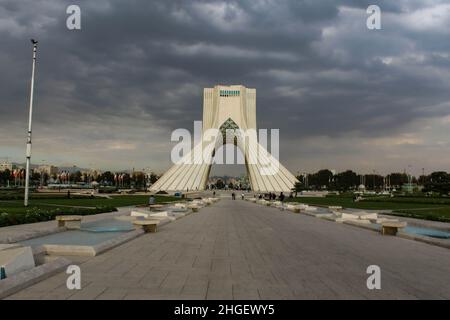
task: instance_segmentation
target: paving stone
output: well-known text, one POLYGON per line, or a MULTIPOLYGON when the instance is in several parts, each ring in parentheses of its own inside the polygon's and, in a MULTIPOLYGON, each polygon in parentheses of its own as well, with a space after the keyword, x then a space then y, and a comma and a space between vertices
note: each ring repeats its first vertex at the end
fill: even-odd
POLYGON ((110 288, 106 288, 101 294, 96 297, 96 300, 122 300, 127 295, 128 291, 127 289, 122 289, 110 288))
POLYGON ((276 208, 266 207, 239 200, 235 201, 223 199, 217 203, 162 227, 157 233, 144 235, 95 257, 78 261, 82 271, 82 290, 69 290, 64 286, 68 275, 61 273, 23 290, 7 298, 14 299, 256 299, 421 299, 427 298, 450 299, 450 250, 396 237, 385 237, 371 231, 347 225, 339 224, 300 214, 283 214, 276 208), (368 290, 366 286, 366 269, 371 264, 380 265, 382 290, 368 290))
POLYGON ((208 289, 206 298, 210 300, 229 300, 233 299, 233 283, 231 279, 230 278, 224 279, 219 279, 215 278, 210 280, 208 285, 208 289))
POLYGON ((108 287, 91 284, 86 287, 83 287, 79 290, 72 290, 76 292, 68 298, 71 300, 91 300, 95 299, 103 293, 107 288, 108 287))

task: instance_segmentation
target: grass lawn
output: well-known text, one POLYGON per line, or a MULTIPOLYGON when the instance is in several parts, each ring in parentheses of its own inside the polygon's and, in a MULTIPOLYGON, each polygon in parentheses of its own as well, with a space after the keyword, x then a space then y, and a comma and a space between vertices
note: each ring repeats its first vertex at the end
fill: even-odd
MULTIPOLYGON (((36 205, 40 205, 51 204, 69 206, 82 206, 86 207, 105 206, 119 207, 135 205, 148 204, 149 199, 149 195, 125 195, 121 196, 111 196, 111 199, 105 198, 95 198, 75 199, 63 199, 59 198, 53 199, 32 199, 29 204, 36 205)), ((180 201, 180 198, 167 196, 161 196, 155 195, 156 203, 180 201)))
POLYGON ((450 206, 445 207, 430 209, 421 209, 399 210, 395 211, 391 214, 398 216, 401 216, 414 218, 430 220, 446 222, 450 222, 450 206))
POLYGON ((22 200, 19 204, 17 201, 5 202, 0 201, 0 213, 7 212, 5 213, 14 214, 25 214, 31 207, 35 207, 44 210, 48 210, 56 208, 53 206, 45 206, 41 205, 37 206, 34 205, 30 207, 27 208, 23 206, 23 202, 22 200))
POLYGON ((116 207, 104 206, 88 208, 66 207, 35 205, 31 205, 28 207, 24 207, 23 203, 11 202, 0 202, 0 227, 30 223, 54 220, 57 215, 90 215, 107 212, 116 211, 116 207))
POLYGON ((446 203, 442 204, 434 199, 412 198, 385 198, 387 199, 378 198, 370 199, 354 203, 352 197, 344 196, 330 196, 328 197, 302 197, 291 199, 287 199, 287 201, 294 201, 312 205, 325 206, 341 206, 345 208, 352 208, 372 210, 392 210, 394 215, 423 219, 450 222, 450 204, 446 203))
MULTIPOLYGON (((381 201, 377 200, 373 201, 369 200, 366 200, 358 202, 353 202, 353 199, 350 197, 342 197, 332 196, 330 197, 302 197, 293 199, 293 201, 314 205, 328 206, 333 205, 340 206, 348 208, 369 209, 378 210, 393 210, 408 209, 431 208, 439 208, 447 206, 450 208, 450 205, 443 204, 425 203, 417 203, 413 201, 409 202, 403 200, 398 202, 389 200, 385 201, 381 201)), ((286 200, 290 201, 291 199, 286 200)))
MULTIPOLYGON (((111 199, 105 198, 78 198, 74 199, 60 198, 31 199, 28 207, 23 207, 23 200, 0 200, 0 227, 4 226, 27 223, 52 220, 56 215, 63 214, 87 215, 113 211, 118 207, 144 204, 148 204, 149 195, 125 195, 121 196, 112 196, 111 199)), ((177 197, 155 196, 156 203, 180 201, 177 197)))

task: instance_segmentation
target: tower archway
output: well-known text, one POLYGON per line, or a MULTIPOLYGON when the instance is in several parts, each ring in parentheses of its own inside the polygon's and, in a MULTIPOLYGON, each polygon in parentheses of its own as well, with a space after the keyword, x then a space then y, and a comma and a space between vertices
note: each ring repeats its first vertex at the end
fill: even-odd
POLYGON ((215 139, 212 150, 206 148, 203 140, 199 143, 178 163, 173 165, 149 190, 157 192, 161 190, 170 191, 205 190, 210 172, 219 146, 231 144, 241 151, 252 190, 260 192, 288 192, 292 190, 297 180, 292 174, 257 141, 256 132, 256 90, 237 85, 238 86, 218 86, 204 89, 203 118, 203 134, 209 129, 220 130, 215 139), (241 132, 255 132, 245 137, 241 132))

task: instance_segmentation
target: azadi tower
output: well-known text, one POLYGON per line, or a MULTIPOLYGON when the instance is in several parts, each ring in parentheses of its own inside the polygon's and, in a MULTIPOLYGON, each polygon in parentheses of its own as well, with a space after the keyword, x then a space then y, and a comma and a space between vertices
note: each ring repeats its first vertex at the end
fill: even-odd
POLYGON ((237 146, 240 151, 237 155, 246 166, 252 190, 256 192, 290 192, 297 180, 289 171, 258 142, 256 132, 256 89, 247 88, 241 85, 224 86, 219 85, 212 88, 204 88, 202 138, 184 157, 170 168, 149 190, 154 191, 182 191, 205 190, 212 164, 217 163, 221 151, 227 148, 226 146, 237 146))

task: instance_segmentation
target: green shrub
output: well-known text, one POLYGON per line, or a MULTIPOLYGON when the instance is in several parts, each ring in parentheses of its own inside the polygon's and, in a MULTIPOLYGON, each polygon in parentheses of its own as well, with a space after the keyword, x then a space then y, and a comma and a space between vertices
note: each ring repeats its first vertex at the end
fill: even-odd
POLYGON ((435 214, 431 213, 415 212, 410 210, 397 210, 393 212, 392 211, 391 215, 404 217, 434 221, 445 222, 450 222, 450 217, 446 216, 442 214, 441 215, 434 213, 435 214))
POLYGON ((12 213, 12 214, 5 212, 0 213, 0 227, 22 224, 31 223, 54 220, 57 215, 90 215, 107 212, 117 211, 116 207, 104 206, 99 206, 94 208, 59 208, 45 209, 37 207, 31 207, 27 209, 25 213, 12 213))
POLYGON ((371 198, 364 198, 360 201, 367 202, 377 202, 400 203, 405 203, 422 204, 445 205, 450 205, 450 199, 446 198, 438 197, 428 197, 430 198, 424 197, 392 197, 394 198, 386 197, 381 197, 373 198, 375 197, 371 198))
MULTIPOLYGON (((30 199, 67 199, 67 191, 64 191, 60 193, 43 194, 41 193, 33 193, 30 195, 30 199)), ((17 192, 1 193, 0 191, 0 200, 23 200, 24 198, 24 193, 22 192, 17 192)), ((71 194, 70 197, 72 199, 88 199, 92 197, 91 195, 75 195, 71 194)), ((97 198, 99 197, 94 197, 97 198)))

